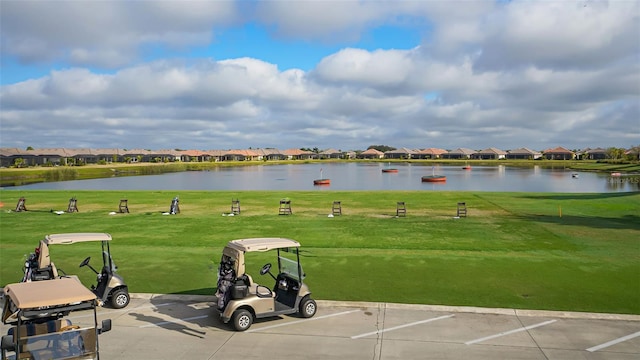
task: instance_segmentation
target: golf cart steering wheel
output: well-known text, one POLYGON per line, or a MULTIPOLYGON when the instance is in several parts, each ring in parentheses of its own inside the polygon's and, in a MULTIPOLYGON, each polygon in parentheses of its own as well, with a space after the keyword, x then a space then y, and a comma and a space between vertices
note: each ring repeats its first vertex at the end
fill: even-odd
POLYGON ((90 260, 91 257, 88 257, 86 258, 80 263, 79 267, 83 267, 89 264, 90 260))
POLYGON ((268 273, 270 270, 272 265, 270 264, 272 263, 267 263, 262 267, 260 271, 260 275, 264 275, 268 273))

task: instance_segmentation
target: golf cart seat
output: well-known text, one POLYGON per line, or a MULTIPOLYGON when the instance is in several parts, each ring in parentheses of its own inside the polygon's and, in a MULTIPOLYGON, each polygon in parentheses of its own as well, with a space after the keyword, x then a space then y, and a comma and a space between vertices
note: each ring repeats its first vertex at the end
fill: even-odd
MULTIPOLYGON (((54 320, 50 320, 46 322, 37 324, 29 324, 21 325, 19 330, 20 330, 21 337, 40 335, 51 333, 58 332, 72 325, 71 321, 67 319, 56 319, 54 320)), ((14 326, 8 330, 8 335, 14 335, 16 331, 16 327, 14 326)))
POLYGON ((246 276, 246 281, 249 293, 251 294, 255 294, 256 289, 258 285, 258 284, 253 281, 252 277, 248 274, 244 274, 245 278, 246 276))
POLYGON ((59 277, 57 269, 54 264, 50 260, 50 256, 48 246, 45 242, 41 240, 39 247, 38 264, 38 268, 34 270, 34 274, 33 276, 35 280, 47 280, 59 277))
POLYGON ((58 271, 53 262, 51 262, 50 265, 50 270, 51 276, 52 278, 56 278, 59 277, 58 271))
POLYGON ((232 298, 237 299, 241 299, 247 297, 245 296, 253 295, 264 298, 265 297, 274 297, 275 293, 271 291, 268 287, 254 282, 252 278, 249 274, 244 274, 237 278, 232 290, 232 298))
POLYGON ((39 246, 38 268, 41 269, 50 266, 50 256, 48 246, 45 242, 41 240, 39 246))

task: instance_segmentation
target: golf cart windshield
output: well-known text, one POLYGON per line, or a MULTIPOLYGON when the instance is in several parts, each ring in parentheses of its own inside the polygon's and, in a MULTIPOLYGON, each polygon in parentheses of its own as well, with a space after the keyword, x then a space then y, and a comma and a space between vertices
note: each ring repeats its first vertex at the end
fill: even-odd
POLYGON ((300 265, 300 279, 298 274, 298 265, 297 261, 284 257, 283 258, 282 253, 279 257, 280 267, 280 272, 289 276, 296 279, 302 280, 306 277, 300 265))
POLYGON ((2 358, 31 359, 35 360, 42 359, 98 359, 98 334, 111 330, 111 319, 102 320, 102 328, 97 328, 96 295, 74 278, 55 278, 47 281, 37 281, 9 284, 4 287, 5 303, 3 308, 2 323, 11 326, 2 338, 1 346, 2 358), (89 325, 73 324, 69 316, 71 312, 88 310, 93 312, 93 324, 89 325), (13 356, 5 356, 13 351, 13 356))
POLYGON ((39 335, 26 337, 21 337, 20 342, 21 354, 30 353, 30 359, 94 359, 97 353, 96 344, 96 329, 93 327, 83 327, 85 328, 72 329, 39 335))

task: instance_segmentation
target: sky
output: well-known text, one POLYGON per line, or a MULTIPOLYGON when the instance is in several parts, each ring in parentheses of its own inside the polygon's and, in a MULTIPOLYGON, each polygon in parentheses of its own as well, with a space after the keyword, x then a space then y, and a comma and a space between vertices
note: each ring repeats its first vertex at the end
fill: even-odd
POLYGON ((451 150, 462 147, 478 150, 489 148, 543 150, 560 146, 572 149, 640 146, 640 0, 486 1, 477 0, 277 1, 110 1, 0 0, 0 147, 67 148, 178 149, 220 150, 249 148, 365 150, 372 144, 419 149, 434 147, 451 150))

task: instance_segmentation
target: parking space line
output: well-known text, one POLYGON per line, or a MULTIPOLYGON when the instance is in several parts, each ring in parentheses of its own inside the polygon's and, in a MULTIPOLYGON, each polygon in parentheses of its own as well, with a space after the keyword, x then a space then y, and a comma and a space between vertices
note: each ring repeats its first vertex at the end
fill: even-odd
POLYGON ((615 339, 610 341, 587 349, 585 351, 594 352, 614 345, 634 338, 640 336, 640 331, 617 339, 615 339))
POLYGON ((493 335, 466 342, 467 343, 464 344, 469 345, 477 343, 496 338, 524 331, 543 326, 556 322, 558 320, 551 320, 537 324, 508 331, 493 335))
POLYGON ((166 321, 155 323, 139 326, 139 328, 157 327, 162 325, 171 324, 175 323, 175 324, 188 321, 193 320, 204 318, 206 318, 210 315, 200 315, 202 316, 198 316, 181 319, 177 319, 173 321, 166 321))
POLYGON ((408 327, 435 321, 443 319, 450 318, 454 316, 453 314, 449 315, 441 316, 440 317, 424 320, 412 323, 397 326, 368 333, 352 336, 351 339, 356 339, 385 332, 396 330, 408 327))
POLYGON ((296 324, 302 322, 309 321, 318 320, 326 318, 358 312, 363 310, 349 310, 351 311, 346 311, 338 313, 324 315, 311 318, 283 323, 265 327, 250 329, 245 332, 248 333, 260 331, 279 327, 291 325, 296 324))

